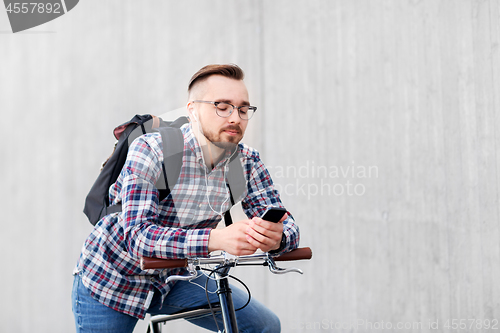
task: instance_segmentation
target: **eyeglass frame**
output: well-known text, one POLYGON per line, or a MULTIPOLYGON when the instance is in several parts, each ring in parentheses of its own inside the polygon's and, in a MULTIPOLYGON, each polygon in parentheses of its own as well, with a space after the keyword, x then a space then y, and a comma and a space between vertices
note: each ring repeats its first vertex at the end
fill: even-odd
POLYGON ((232 114, 235 108, 238 110, 238 116, 243 120, 250 120, 253 116, 255 113, 257 109, 257 107, 248 105, 245 105, 237 107, 228 102, 220 101, 214 102, 214 101, 194 100, 190 102, 193 103, 200 103, 213 104, 215 107, 216 113, 219 117, 226 118, 230 117, 232 114), (222 103, 230 105, 232 108, 228 115, 226 116, 222 116, 218 113, 219 109, 217 107, 218 103, 219 104, 222 103), (246 107, 253 111, 252 116, 248 118, 242 118, 241 113, 240 115, 240 110, 242 107, 246 107))

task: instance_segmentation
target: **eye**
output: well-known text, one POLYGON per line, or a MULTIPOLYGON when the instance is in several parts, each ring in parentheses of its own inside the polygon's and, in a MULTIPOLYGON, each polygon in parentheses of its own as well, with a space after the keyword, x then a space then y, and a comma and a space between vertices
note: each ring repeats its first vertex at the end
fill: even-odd
POLYGON ((227 111, 231 109, 231 106, 229 104, 225 103, 218 103, 217 105, 217 109, 219 109, 221 111, 227 111))

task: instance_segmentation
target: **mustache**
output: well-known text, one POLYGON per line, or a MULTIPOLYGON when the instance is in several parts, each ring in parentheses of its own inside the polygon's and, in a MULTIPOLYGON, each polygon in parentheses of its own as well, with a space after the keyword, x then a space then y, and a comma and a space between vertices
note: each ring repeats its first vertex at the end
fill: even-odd
POLYGON ((237 125, 229 125, 225 127, 220 131, 224 131, 228 130, 233 131, 238 131, 236 132, 240 133, 242 132, 241 128, 237 125))

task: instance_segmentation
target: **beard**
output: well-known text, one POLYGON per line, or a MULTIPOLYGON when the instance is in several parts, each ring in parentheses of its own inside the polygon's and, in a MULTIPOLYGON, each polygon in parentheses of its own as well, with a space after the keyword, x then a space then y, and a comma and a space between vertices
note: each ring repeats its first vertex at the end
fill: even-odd
POLYGON ((225 127, 218 132, 220 133, 216 133, 206 130, 202 124, 202 131, 204 136, 212 143, 217 147, 227 150, 231 151, 235 149, 239 142, 242 138, 242 131, 240 127, 236 125, 230 125, 225 127), (227 130, 236 131, 240 134, 236 136, 229 136, 229 141, 222 141, 221 134, 227 130))
POLYGON ((234 150, 238 143, 226 142, 214 142, 212 141, 213 144, 218 147, 222 149, 229 150, 227 151, 232 151, 234 150))

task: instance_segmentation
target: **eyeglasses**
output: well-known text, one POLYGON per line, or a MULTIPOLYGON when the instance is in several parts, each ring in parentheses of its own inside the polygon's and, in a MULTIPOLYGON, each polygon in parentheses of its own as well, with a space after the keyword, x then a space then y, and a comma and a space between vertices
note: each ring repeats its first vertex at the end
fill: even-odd
POLYGON ((202 103, 213 104, 215 107, 217 115, 224 118, 229 117, 233 112, 237 108, 239 117, 243 120, 249 120, 254 114, 258 107, 252 106, 243 106, 237 107, 231 104, 224 102, 216 102, 199 100, 195 100, 191 103, 202 103))

